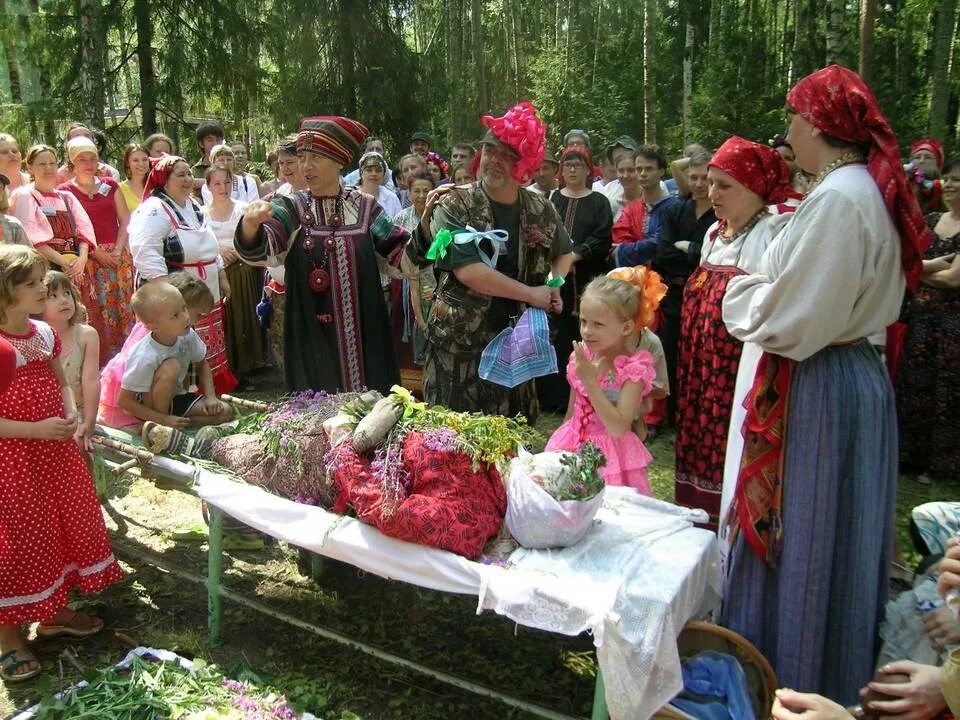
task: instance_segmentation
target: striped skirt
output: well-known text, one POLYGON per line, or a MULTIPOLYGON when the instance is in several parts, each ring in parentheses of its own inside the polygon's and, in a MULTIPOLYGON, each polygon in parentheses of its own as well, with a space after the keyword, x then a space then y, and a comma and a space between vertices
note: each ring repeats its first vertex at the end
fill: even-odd
POLYGON ((876 635, 886 599, 893 532, 898 457, 895 403, 889 377, 877 352, 864 340, 858 344, 826 348, 796 366, 791 386, 784 460, 782 515, 784 524, 783 552, 775 569, 763 563, 746 544, 742 534, 736 539, 729 561, 723 612, 723 624, 750 639, 772 663, 782 687, 822 694, 847 706, 858 701, 858 690, 871 679, 876 652, 876 635))

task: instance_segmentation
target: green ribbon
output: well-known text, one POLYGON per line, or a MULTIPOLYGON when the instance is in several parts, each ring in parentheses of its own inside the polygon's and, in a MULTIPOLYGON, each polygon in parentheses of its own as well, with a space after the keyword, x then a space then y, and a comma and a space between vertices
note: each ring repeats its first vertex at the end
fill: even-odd
POLYGON ((427 259, 433 261, 444 258, 447 253, 447 249, 453 241, 453 234, 449 229, 445 228, 437 233, 426 254, 427 259))

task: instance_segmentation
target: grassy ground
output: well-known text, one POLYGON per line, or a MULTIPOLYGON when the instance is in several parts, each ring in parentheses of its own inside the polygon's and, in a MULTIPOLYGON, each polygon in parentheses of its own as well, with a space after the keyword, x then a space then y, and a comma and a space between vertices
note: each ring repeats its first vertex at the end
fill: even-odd
MULTIPOLYGON (((530 717, 498 702, 453 689, 224 600, 224 644, 214 649, 205 645, 206 598, 204 589, 145 563, 139 554, 150 553, 178 568, 202 577, 206 570, 206 544, 174 540, 174 530, 203 522, 198 499, 129 474, 111 481, 104 509, 111 535, 128 576, 126 581, 97 597, 81 600, 77 606, 100 614, 107 622, 107 631, 84 642, 36 641, 33 646, 55 688, 72 684, 79 674, 61 656, 68 649, 83 667, 103 667, 117 661, 131 644, 146 644, 201 656, 228 668, 244 664, 268 676, 319 717, 342 720, 483 718, 497 719, 530 717)), ((317 585, 307 575, 298 551, 275 542, 258 551, 227 552, 224 565, 226 585, 286 612, 424 664, 570 714, 588 714, 592 698, 595 661, 590 637, 564 638, 519 627, 491 613, 476 616, 476 598, 447 595, 367 575, 348 565, 328 561, 317 585)), ((905 520, 911 506, 934 499, 957 496, 960 485, 920 486, 912 476, 902 477, 898 505, 899 531, 906 539, 905 520)), ((648 443, 655 459, 649 476, 657 498, 673 500, 673 438, 667 434, 648 443)), ((44 682, 0 688, 0 718, 38 696, 44 682)), ((547 436, 561 419, 546 415, 537 426, 547 436)))

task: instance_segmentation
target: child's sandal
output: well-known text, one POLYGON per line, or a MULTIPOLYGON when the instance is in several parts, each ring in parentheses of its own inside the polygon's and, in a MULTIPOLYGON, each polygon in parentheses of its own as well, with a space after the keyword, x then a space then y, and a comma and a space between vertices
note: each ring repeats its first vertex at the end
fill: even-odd
POLYGON ((0 656, 0 679, 7 683, 16 683, 28 680, 36 676, 42 672, 42 668, 38 660, 29 649, 23 647, 6 652, 0 656), (35 664, 34 668, 21 671, 22 668, 29 666, 35 664))

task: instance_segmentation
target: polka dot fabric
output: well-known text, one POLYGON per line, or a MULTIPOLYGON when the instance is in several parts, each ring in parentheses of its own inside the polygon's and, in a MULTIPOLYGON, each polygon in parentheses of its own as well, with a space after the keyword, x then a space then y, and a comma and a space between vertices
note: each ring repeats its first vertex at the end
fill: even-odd
MULTIPOLYGON (((97 592, 124 577, 112 553, 93 482, 77 442, 0 438, 0 624, 50 620, 67 602, 70 589, 77 586, 85 593, 97 592)), ((60 352, 59 339, 46 324, 32 321, 29 334, 21 337, 0 332, 0 337, 11 343, 18 353, 18 366, 11 385, 0 396, 0 417, 32 423, 63 414, 60 388, 48 362, 60 352)))

